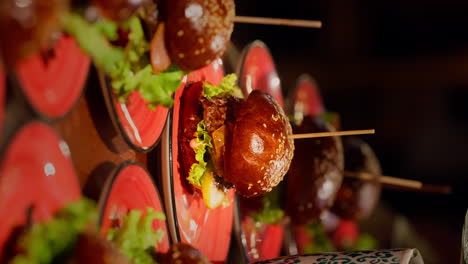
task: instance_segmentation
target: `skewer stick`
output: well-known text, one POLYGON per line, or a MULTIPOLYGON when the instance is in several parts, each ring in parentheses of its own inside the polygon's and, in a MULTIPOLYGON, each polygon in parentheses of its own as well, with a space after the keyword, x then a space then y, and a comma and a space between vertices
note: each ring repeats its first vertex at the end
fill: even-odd
POLYGON ((234 22, 241 23, 257 24, 270 25, 290 26, 299 27, 316 28, 320 28, 322 27, 322 23, 321 21, 309 20, 287 19, 274 18, 260 17, 238 16, 234 16, 234 22))
POLYGON ((370 129, 366 130, 354 130, 346 131, 328 132, 310 133, 289 135, 288 138, 295 139, 313 138, 328 137, 339 136, 356 135, 371 134, 375 134, 375 130, 373 129, 370 129))
MULTIPOLYGON (((377 178, 382 184, 389 185, 398 186, 413 189, 421 189, 423 185, 421 181, 411 180, 399 178, 387 176, 381 176, 377 178)), ((346 171, 343 176, 355 178, 363 180, 372 180, 376 178, 375 176, 369 173, 363 172, 352 172, 346 171)))
MULTIPOLYGON (((399 189, 430 193, 439 194, 450 194, 452 191, 451 187, 447 185, 438 185, 424 184, 419 181, 399 178, 387 176, 381 176, 377 178, 385 187, 393 189, 399 189)), ((345 171, 344 176, 349 177, 355 178, 363 180, 374 180, 375 176, 369 173, 363 172, 355 172, 345 171)))

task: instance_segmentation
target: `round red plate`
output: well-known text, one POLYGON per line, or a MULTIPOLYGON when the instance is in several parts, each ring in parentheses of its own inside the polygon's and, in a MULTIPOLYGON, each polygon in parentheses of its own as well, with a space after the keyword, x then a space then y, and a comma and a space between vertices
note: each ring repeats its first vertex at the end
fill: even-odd
POLYGON ((325 112, 325 108, 323 104, 319 89, 316 83, 310 76, 306 75, 301 75, 298 79, 296 86, 293 93, 293 108, 294 114, 298 113, 304 116, 315 116, 323 114, 325 112))
MULTIPOLYGON (((239 80, 239 85, 245 97, 253 90, 261 90, 266 92, 273 96, 276 101, 284 108, 284 101, 281 89, 280 80, 277 73, 273 59, 266 45, 260 41, 255 41, 244 48, 238 68, 239 80)), ((236 221, 235 229, 238 236, 244 238, 240 240, 246 252, 247 258, 251 262, 274 258, 280 255, 284 229, 282 225, 276 225, 260 223, 255 223, 251 217, 241 210, 242 206, 239 206, 240 227, 236 221)), ((248 201, 248 199, 235 199, 239 203, 248 201)))
MULTIPOLYGON (((197 194, 193 195, 187 191, 183 185, 184 180, 179 173, 178 154, 178 139, 177 135, 179 119, 180 99, 183 90, 182 86, 175 94, 175 103, 171 112, 172 120, 169 118, 169 131, 163 140, 163 155, 162 153, 163 164, 169 164, 169 168, 163 171, 163 181, 165 201, 169 217, 169 225, 173 241, 179 241, 190 244, 201 251, 211 262, 223 262, 226 260, 230 242, 233 214, 233 203, 223 209, 222 206, 215 209, 208 209, 205 205, 201 196, 197 194)), ((197 81, 206 80, 213 84, 218 84, 224 75, 222 65, 222 61, 218 60, 206 67, 197 71, 191 73, 184 81, 197 81)), ((233 200, 235 191, 231 190, 228 193, 228 199, 233 200)))
MULTIPOLYGON (((103 195, 100 200, 101 216, 101 232, 105 235, 115 219, 119 219, 133 209, 145 210, 150 207, 159 212, 164 212, 159 194, 149 174, 140 164, 128 162, 121 165, 113 177, 109 179, 103 192, 103 195)), ((167 252, 169 248, 169 243, 168 234, 166 226, 166 221, 156 219, 153 223, 153 230, 163 229, 165 235, 162 241, 156 245, 156 250, 163 253, 167 252)))
POLYGON ((18 78, 25 93, 32 105, 37 112, 49 118, 60 118, 70 111, 79 98, 84 87, 90 64, 90 59, 77 45, 74 39, 69 37, 63 36, 59 40, 54 47, 53 52, 54 54, 45 65, 44 59, 38 54, 31 56, 20 62, 16 70, 18 78))
POLYGON ((137 91, 134 92, 129 95, 125 103, 121 103, 114 94, 110 85, 108 89, 108 96, 113 99, 112 113, 117 116, 118 122, 118 126, 129 145, 138 151, 150 151, 157 143, 164 128, 169 109, 165 107, 159 106, 152 110, 148 107, 146 102, 137 91))
POLYGON ((50 218, 54 212, 70 202, 80 198, 80 185, 71 160, 68 145, 48 126, 38 121, 34 121, 26 125, 18 131, 5 153, 0 169, 0 214, 2 218, 0 226, 0 259, 4 245, 14 227, 24 224, 26 219, 26 211, 30 206, 34 206, 33 215, 33 220, 40 221, 50 218))
POLYGON ((273 96, 282 107, 284 106, 280 80, 278 76, 274 62, 266 45, 262 42, 257 40, 250 44, 243 50, 238 69, 239 82, 239 86, 243 91, 243 93, 248 95, 252 90, 262 90, 273 96))

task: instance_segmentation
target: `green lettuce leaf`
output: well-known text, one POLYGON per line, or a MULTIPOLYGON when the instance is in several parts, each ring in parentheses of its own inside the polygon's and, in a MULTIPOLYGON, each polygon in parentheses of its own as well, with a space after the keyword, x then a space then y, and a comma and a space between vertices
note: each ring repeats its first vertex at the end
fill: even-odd
POLYGON ((104 27, 103 23, 95 27, 79 15, 71 13, 67 13, 62 18, 62 27, 65 32, 74 37, 81 49, 90 56, 95 64, 107 74, 111 74, 112 72, 117 71, 121 62, 125 60, 124 50, 118 47, 115 47, 110 44, 105 37, 107 35, 117 34, 106 31, 110 31, 108 24, 104 27))
POLYGON ((152 227, 152 224, 155 219, 165 220, 165 215, 152 209, 153 208, 147 208, 147 212, 145 216, 142 216, 142 210, 131 210, 123 219, 122 227, 109 229, 107 239, 111 241, 135 264, 149 264, 156 263, 149 252, 154 251, 156 244, 162 241, 165 232, 161 230, 154 231, 152 227))
POLYGON ((336 251, 336 249, 333 244, 331 240, 328 237, 323 228, 322 224, 318 222, 313 222, 315 223, 309 223, 306 227, 306 231, 313 239, 313 241, 309 244, 304 247, 304 253, 308 254, 326 252, 331 252, 336 251))
POLYGON ((252 214, 251 217, 257 222, 268 224, 276 224, 283 219, 284 212, 279 206, 279 188, 275 188, 266 194, 262 198, 262 204, 263 206, 261 210, 252 214))
POLYGON ((208 99, 210 99, 217 96, 228 95, 232 95, 236 88, 237 76, 234 74, 227 74, 221 81, 219 85, 212 85, 207 82, 204 82, 203 87, 203 96, 208 99))
POLYGON ((128 42, 125 48, 112 46, 108 41, 118 39, 117 29, 118 25, 113 22, 108 20, 104 20, 91 24, 79 15, 70 13, 63 16, 62 22, 64 31, 72 36, 77 40, 78 44, 92 59, 94 63, 110 77, 112 87, 121 101, 124 101, 128 95, 137 90, 148 103, 148 106, 152 109, 159 105, 167 107, 171 107, 173 104, 172 94, 180 87, 182 78, 186 73, 174 66, 161 73, 153 74, 152 68, 148 57, 149 44, 146 40, 141 22, 139 18, 135 16, 124 22, 121 26, 123 30, 128 31, 128 42))
POLYGON ((196 138, 196 142, 200 144, 198 148, 195 151, 195 158, 198 163, 193 163, 189 172, 188 181, 193 185, 199 188, 201 188, 202 183, 201 180, 206 171, 208 163, 205 160, 205 154, 208 148, 212 148, 212 139, 206 130, 205 125, 203 120, 197 124, 197 131, 195 136, 196 138))
POLYGON ((47 263, 51 263, 59 257, 67 255, 72 251, 78 237, 79 233, 83 231, 87 223, 92 221, 96 221, 97 217, 96 207, 94 203, 84 198, 68 205, 56 213, 53 218, 48 221, 39 223, 34 223, 26 233, 18 241, 20 247, 23 253, 14 257, 10 263, 16 264, 31 263, 43 264, 47 263))
POLYGON ((346 251, 352 251, 369 250, 373 250, 378 248, 378 241, 371 235, 366 233, 362 233, 359 237, 355 244, 349 245, 344 247, 345 252, 346 251))

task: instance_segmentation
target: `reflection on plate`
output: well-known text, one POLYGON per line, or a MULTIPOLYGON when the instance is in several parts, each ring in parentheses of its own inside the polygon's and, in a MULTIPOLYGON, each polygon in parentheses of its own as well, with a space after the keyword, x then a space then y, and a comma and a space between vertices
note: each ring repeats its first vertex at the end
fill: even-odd
MULTIPOLYGON (((236 215, 240 220, 236 219, 234 228, 238 239, 249 262, 269 259, 279 257, 283 238, 284 229, 281 224, 276 224, 256 223, 250 216, 250 210, 247 210, 245 205, 256 203, 253 199, 241 198, 237 198, 236 215)), ((283 96, 280 83, 273 59, 266 45, 260 41, 254 41, 244 49, 238 66, 239 86, 246 98, 252 90, 261 90, 270 94, 284 108, 283 96)), ((264 206, 260 203, 255 210, 259 210, 264 206)))
POLYGON ((73 38, 63 36, 58 41, 51 52, 50 58, 46 58, 38 54, 29 57, 19 63, 16 71, 20 84, 33 107, 38 113, 48 118, 60 118, 70 111, 79 98, 84 87, 88 72, 90 63, 90 59, 77 45, 73 38))
POLYGON ((169 109, 165 107, 159 106, 152 110, 148 107, 146 102, 137 91, 132 92, 126 99, 124 103, 119 101, 112 88, 101 72, 99 76, 104 95, 105 95, 106 103, 112 119, 115 125, 119 130, 126 142, 134 149, 138 151, 145 152, 150 150, 156 146, 164 128, 166 121, 169 109))
POLYGON ((253 90, 261 90, 266 92, 273 96, 282 107, 284 106, 280 80, 278 76, 274 62, 266 45, 262 42, 257 40, 248 45, 242 52, 241 59, 238 65, 239 87, 243 90, 244 95, 248 95, 253 90))
POLYGON ((43 123, 34 121, 23 127, 16 133, 4 155, 0 170, 0 214, 2 218, 0 226, 0 260, 4 245, 14 227, 19 226, 25 223, 27 210, 33 205, 33 221, 40 221, 49 219, 54 212, 70 202, 80 198, 80 185, 72 163, 68 146, 50 127, 43 123))
MULTIPOLYGON (((178 151, 178 142, 177 135, 179 119, 180 99, 183 89, 181 88, 176 92, 174 106, 168 119, 167 127, 162 138, 163 185, 166 207, 168 214, 169 228, 174 242, 183 242, 188 243, 198 249, 212 262, 224 262, 227 256, 229 247, 233 215, 233 203, 223 209, 221 206, 213 210, 208 209, 205 205, 201 197, 198 193, 192 194, 185 188, 183 180, 179 174, 178 151)), ((218 60, 206 67, 197 71, 191 73, 184 82, 206 80, 214 84, 218 84, 224 75, 222 65, 222 61, 218 60)), ((228 191, 228 199, 233 200, 234 194, 234 190, 228 191)))
MULTIPOLYGON (((132 209, 146 210, 147 206, 159 212, 164 212, 159 194, 156 187, 153 182, 149 173, 139 164, 131 162, 127 162, 122 164, 115 174, 108 179, 99 202, 100 206, 100 215, 101 231, 104 235, 116 220, 118 221, 132 209)), ((152 227, 155 230, 163 229, 165 235, 163 239, 156 247, 157 251, 165 253, 169 250, 169 239, 165 221, 161 220, 155 220, 152 227)))

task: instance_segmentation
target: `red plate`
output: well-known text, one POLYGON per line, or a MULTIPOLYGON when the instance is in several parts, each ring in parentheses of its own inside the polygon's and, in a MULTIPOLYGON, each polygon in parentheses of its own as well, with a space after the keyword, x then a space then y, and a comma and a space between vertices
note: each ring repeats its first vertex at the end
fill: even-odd
POLYGON ((283 97, 282 94, 280 80, 278 76, 274 62, 266 45, 262 42, 257 40, 250 44, 243 50, 238 69, 239 83, 240 88, 243 90, 244 95, 248 94, 253 90, 262 90, 273 96, 282 107, 284 107, 283 97))
MULTIPOLYGON (((283 97, 280 82, 273 59, 266 45, 262 42, 257 40, 247 46, 242 53, 243 54, 238 67, 239 81, 239 85, 245 97, 253 90, 261 90, 266 92, 273 96, 276 101, 284 108, 283 97)), ((264 260, 279 257, 283 238, 284 229, 282 225, 275 225, 260 223, 255 223, 247 211, 240 209, 244 207, 240 204, 249 201, 249 199, 235 199, 239 204, 239 210, 238 217, 240 217, 240 223, 235 222, 235 229, 238 237, 241 237, 240 241, 244 249, 249 262, 264 260)))
MULTIPOLYGON (((115 219, 120 219, 132 209, 146 210, 148 206, 159 212, 164 212, 158 191, 153 182, 149 173, 138 163, 127 162, 122 164, 113 177, 109 178, 104 189, 103 194, 100 200, 101 216, 101 233, 105 235, 115 219)), ((167 252, 170 247, 166 225, 166 221, 156 219, 153 223, 153 230, 163 229, 165 235, 162 241, 156 245, 156 250, 163 253, 167 252)))
POLYGON ((169 109, 165 107, 159 106, 152 110, 148 107, 146 102, 137 91, 134 92, 129 95, 124 103, 119 102, 110 85, 106 85, 103 89, 109 99, 110 97, 113 103, 109 106, 112 114, 112 118, 119 128, 124 138, 131 147, 138 151, 149 151, 157 144, 165 125, 169 109))
POLYGON ((244 216, 242 220, 243 239, 246 245, 247 255, 249 262, 272 259, 278 257, 280 254, 282 243, 284 231, 284 227, 280 224, 276 225, 268 224, 256 224, 252 218, 248 216, 244 216))
POLYGON ((38 54, 31 56, 20 62, 16 70, 18 78, 25 93, 35 110, 40 114, 50 118, 60 118, 70 111, 79 98, 84 87, 90 64, 90 59, 77 45, 73 38, 62 36, 54 47, 53 51, 54 55, 45 66, 44 59, 38 54))
POLYGON ((0 259, 4 245, 14 227, 24 224, 26 219, 26 211, 29 206, 34 205, 33 216, 33 221, 41 221, 49 219, 55 211, 67 204, 80 198, 80 185, 71 160, 68 146, 48 125, 35 121, 26 125, 17 132, 8 148, 4 154, 4 158, 0 168, 0 214, 2 218, 0 226, 0 259))
MULTIPOLYGON (((175 95, 175 103, 171 113, 172 119, 168 118, 168 131, 163 137, 163 146, 162 161, 167 167, 163 168, 163 185, 165 201, 168 214, 169 226, 173 241, 188 243, 198 249, 212 262, 223 262, 226 260, 230 242, 233 214, 233 203, 224 208, 220 207, 213 210, 208 209, 205 205, 201 196, 197 194, 193 195, 187 191, 183 185, 184 180, 179 173, 178 152, 178 139, 177 135, 179 119, 180 98, 184 88, 180 88, 175 95)), ((224 75, 222 65, 222 61, 218 60, 203 69, 193 72, 187 77, 188 81, 197 81, 206 80, 213 84, 218 84, 224 75)), ((228 198, 233 200, 235 191, 231 190, 228 193, 228 198)))
POLYGON ((302 116, 317 116, 322 114, 325 112, 325 108, 323 104, 319 89, 315 81, 308 75, 304 74, 299 77, 294 90, 293 95, 293 107, 294 115, 298 114, 302 116))

